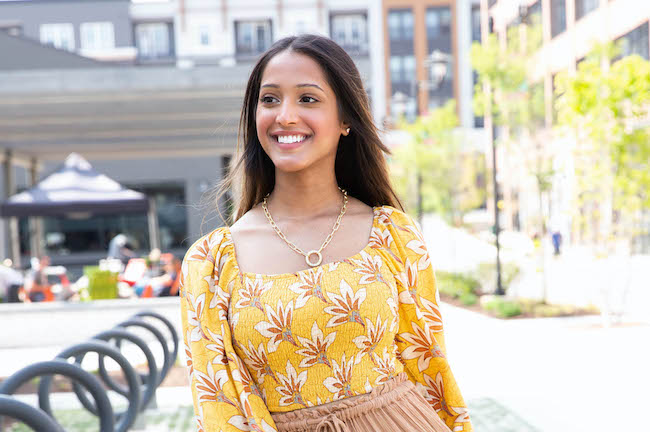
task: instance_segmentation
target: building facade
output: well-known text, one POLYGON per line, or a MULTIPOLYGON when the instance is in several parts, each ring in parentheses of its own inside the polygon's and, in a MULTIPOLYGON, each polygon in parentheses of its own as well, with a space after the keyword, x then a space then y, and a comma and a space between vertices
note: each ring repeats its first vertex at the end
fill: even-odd
MULTIPOLYGON (((481 0, 482 22, 487 28, 488 24, 503 42, 506 38, 508 29, 522 21, 523 14, 528 18, 535 17, 542 26, 542 42, 534 56, 536 78, 544 88, 546 130, 542 138, 546 153, 553 155, 555 176, 553 188, 545 199, 542 208, 552 230, 560 230, 566 239, 570 239, 571 180, 573 176, 573 165, 572 144, 553 136, 552 129, 554 122, 554 79, 557 73, 563 71, 575 71, 578 65, 592 49, 597 42, 621 41, 622 56, 637 54, 646 59, 650 59, 650 2, 630 0, 481 0)), ((533 219, 539 212, 540 203, 535 184, 522 169, 522 160, 501 152, 497 158, 500 166, 498 178, 505 202, 506 226, 520 225, 526 230, 527 220, 533 219)))
POLYGON ((52 0, 16 1, 9 0, 0 3, 0 30, 10 35, 27 38, 49 46, 98 60, 122 63, 130 63, 134 61, 136 54, 131 26, 129 0, 52 0))
MULTIPOLYGON (((277 2, 226 0, 217 2, 204 0, 67 0, 45 1, 0 1, 0 57, 12 58, 11 62, 0 62, 0 158, 3 162, 0 183, 5 198, 32 185, 38 178, 54 170, 71 151, 83 155, 98 170, 130 188, 145 192, 156 201, 160 226, 160 244, 164 250, 182 255, 195 239, 224 223, 208 193, 222 178, 236 146, 239 111, 248 74, 256 58, 275 41, 289 34, 318 33, 330 36, 350 52, 361 73, 377 118, 383 119, 383 74, 374 74, 383 62, 383 48, 378 33, 381 26, 381 1, 346 0, 277 2)), ((71 217, 42 219, 41 251, 50 255, 55 264, 76 265, 95 262, 106 254, 109 239, 118 232, 128 232, 142 252, 148 249, 145 215, 90 218, 71 217)), ((23 266, 35 248, 29 237, 38 231, 27 220, 19 220, 23 266)), ((0 230, 0 257, 12 256, 9 221, 3 220, 4 229, 0 230)))
POLYGON ((461 127, 470 129, 482 126, 481 119, 475 118, 472 107, 474 80, 469 55, 472 42, 480 41, 480 0, 383 0, 384 28, 384 48, 387 102, 386 115, 393 118, 402 111, 409 118, 441 106, 449 99, 456 99, 461 127), (444 74, 435 69, 444 67, 444 74))

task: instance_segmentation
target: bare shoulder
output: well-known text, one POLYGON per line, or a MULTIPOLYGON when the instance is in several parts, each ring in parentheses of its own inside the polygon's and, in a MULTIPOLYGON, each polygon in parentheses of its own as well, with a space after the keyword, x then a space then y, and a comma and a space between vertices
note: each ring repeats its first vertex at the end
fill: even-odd
POLYGON ((232 225, 230 227, 230 231, 233 237, 232 238, 245 240, 265 233, 269 227, 268 222, 259 204, 247 212, 232 225))
POLYGON ((348 207, 345 216, 342 221, 342 226, 347 227, 345 235, 355 237, 355 232, 359 234, 362 239, 367 239, 367 233, 371 231, 374 218, 374 208, 353 197, 349 197, 348 207))
POLYGON ((348 207, 345 215, 355 219, 358 218, 362 220, 365 219, 371 218, 374 213, 373 207, 368 205, 354 197, 350 197, 348 203, 348 207))

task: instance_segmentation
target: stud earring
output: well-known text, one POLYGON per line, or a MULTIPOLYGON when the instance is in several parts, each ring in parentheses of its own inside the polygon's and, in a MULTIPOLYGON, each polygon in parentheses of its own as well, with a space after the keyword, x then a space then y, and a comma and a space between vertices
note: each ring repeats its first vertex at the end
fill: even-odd
POLYGON ((346 130, 346 134, 349 134, 350 132, 350 130, 349 126, 346 130))

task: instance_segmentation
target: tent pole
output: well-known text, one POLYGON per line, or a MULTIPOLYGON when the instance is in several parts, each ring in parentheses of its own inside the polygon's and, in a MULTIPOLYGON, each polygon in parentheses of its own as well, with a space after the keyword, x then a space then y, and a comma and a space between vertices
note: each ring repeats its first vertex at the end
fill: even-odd
POLYGON ((10 242, 11 246, 11 253, 13 265, 14 268, 21 268, 21 262, 20 241, 19 236, 18 217, 10 217, 9 220, 10 242))
MULTIPOLYGON (((33 256, 40 258, 43 256, 43 249, 42 245, 43 235, 43 219, 39 216, 32 216, 30 219, 30 243, 33 256)), ((32 188, 38 184, 38 158, 32 157, 30 165, 30 178, 32 188)))
POLYGON ((159 227, 158 222, 157 211, 155 201, 151 196, 149 199, 149 208, 147 216, 148 221, 149 235, 149 241, 150 249, 160 248, 159 227))
MULTIPOLYGON (((14 268, 20 268, 20 249, 18 229, 18 221, 16 217, 7 218, 8 224, 8 242, 9 244, 8 251, 12 259, 14 268)), ((13 161, 13 152, 10 150, 5 150, 4 161, 4 184, 5 200, 16 193, 16 188, 13 161)))

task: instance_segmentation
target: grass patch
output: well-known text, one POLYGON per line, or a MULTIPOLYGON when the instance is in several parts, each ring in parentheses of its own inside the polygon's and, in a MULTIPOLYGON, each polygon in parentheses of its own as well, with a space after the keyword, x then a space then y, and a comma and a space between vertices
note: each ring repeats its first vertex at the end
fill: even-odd
MULTIPOLYGON (((139 415, 144 415, 145 425, 149 427, 156 424, 156 430, 163 430, 167 432, 183 432, 195 430, 193 406, 182 406, 181 407, 170 409, 165 409, 147 410, 139 415)), ((72 410, 56 410, 53 415, 66 432, 97 432, 99 425, 99 419, 84 409, 74 409, 72 410)), ((14 423, 1 430, 9 432, 32 432, 32 429, 21 423, 14 423)))

